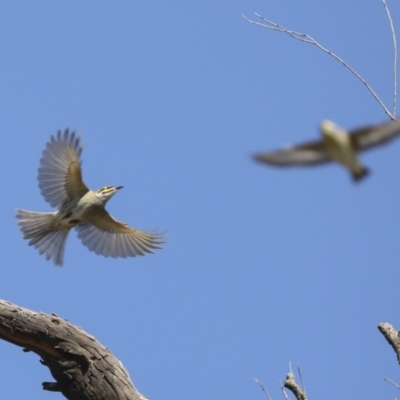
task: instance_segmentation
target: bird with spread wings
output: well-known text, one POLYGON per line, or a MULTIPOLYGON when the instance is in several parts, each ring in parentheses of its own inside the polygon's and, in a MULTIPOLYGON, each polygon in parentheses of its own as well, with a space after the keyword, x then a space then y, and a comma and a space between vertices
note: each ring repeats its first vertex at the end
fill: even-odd
POLYGON ((393 121, 376 125, 367 126, 347 131, 339 127, 331 121, 322 121, 320 128, 322 139, 308 142, 302 144, 289 147, 281 150, 256 154, 253 158, 259 162, 276 166, 284 167, 289 166, 303 166, 316 165, 325 163, 335 161, 342 165, 349 170, 352 175, 354 181, 358 181, 368 175, 369 171, 359 160, 357 153, 369 149, 379 146, 396 138, 400 135, 400 121, 393 121))
POLYGON ((44 198, 51 206, 59 208, 56 212, 42 213, 17 209, 16 214, 24 239, 29 240, 29 244, 38 249, 40 254, 44 254, 47 260, 52 259, 55 265, 62 266, 64 250, 69 231, 74 227, 78 232, 78 237, 88 249, 106 257, 132 257, 149 253, 154 249, 159 249, 163 242, 163 235, 156 232, 146 232, 130 227, 126 224, 116 220, 106 211, 105 206, 108 201, 123 186, 106 186, 97 190, 90 190, 83 181, 80 158, 82 151, 80 139, 75 132, 70 133, 68 129, 63 132, 58 131, 56 137, 52 136, 43 152, 38 173, 39 187, 44 198))

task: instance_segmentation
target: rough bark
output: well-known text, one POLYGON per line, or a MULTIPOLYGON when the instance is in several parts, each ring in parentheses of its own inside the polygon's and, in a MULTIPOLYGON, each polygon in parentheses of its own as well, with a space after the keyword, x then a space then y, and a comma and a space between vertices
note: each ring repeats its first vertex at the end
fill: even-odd
POLYGON ((21 347, 26 351, 33 351, 41 357, 42 364, 48 367, 56 382, 43 382, 43 390, 60 392, 69 400, 145 400, 146 398, 138 392, 131 381, 127 371, 115 356, 92 336, 85 332, 79 327, 73 325, 54 314, 50 315, 26 309, 0 299, 0 338, 21 347))
POLYGON ((392 347, 396 353, 398 362, 400 363, 400 332, 397 331, 391 324, 387 323, 382 323, 378 325, 379 332, 380 331, 388 342, 392 347))
POLYGON ((291 390, 297 400, 307 400, 307 398, 304 390, 296 383, 294 374, 291 371, 286 377, 285 382, 284 380, 284 385, 287 389, 291 390))

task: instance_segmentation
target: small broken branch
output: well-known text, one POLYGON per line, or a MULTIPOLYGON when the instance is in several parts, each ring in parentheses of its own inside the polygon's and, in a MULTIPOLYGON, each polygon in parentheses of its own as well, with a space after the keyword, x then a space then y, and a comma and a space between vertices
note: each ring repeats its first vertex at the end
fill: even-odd
POLYGON ((41 363, 49 368, 52 375, 56 382, 43 382, 43 390, 61 392, 68 400, 147 400, 144 396, 139 393, 131 381, 127 371, 119 360, 93 337, 78 327, 73 325, 54 314, 49 315, 20 307, 4 300, 0 300, 0 338, 18 346, 23 347, 24 351, 33 351, 41 357, 41 363))
POLYGON ((388 323, 382 323, 378 325, 379 332, 380 331, 388 342, 392 347, 396 353, 398 362, 400 363, 400 334, 393 326, 388 323))
POLYGON ((284 382, 284 387, 288 389, 293 393, 296 398, 296 400, 307 400, 307 398, 304 390, 296 383, 294 375, 291 371, 286 377, 285 381, 284 382))

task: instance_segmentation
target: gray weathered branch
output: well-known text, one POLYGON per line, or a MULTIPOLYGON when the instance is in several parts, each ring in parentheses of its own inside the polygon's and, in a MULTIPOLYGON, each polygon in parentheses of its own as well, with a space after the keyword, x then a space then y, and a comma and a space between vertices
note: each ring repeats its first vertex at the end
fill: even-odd
POLYGON ((393 326, 388 323, 382 323, 378 325, 379 332, 380 331, 388 342, 392 347, 396 353, 398 362, 400 363, 400 334, 393 326))
POLYGON ((119 360, 93 337, 78 327, 73 325, 54 314, 50 315, 26 309, 0 299, 0 338, 21 347, 26 351, 33 351, 41 357, 41 363, 49 368, 52 375, 56 382, 43 382, 43 390, 61 392, 68 400, 143 400, 147 399, 138 392, 131 381, 127 371, 119 360))
POLYGON ((288 389, 293 393, 297 400, 307 400, 307 398, 304 390, 296 383, 294 374, 291 371, 286 377, 285 381, 284 382, 284 386, 288 389))

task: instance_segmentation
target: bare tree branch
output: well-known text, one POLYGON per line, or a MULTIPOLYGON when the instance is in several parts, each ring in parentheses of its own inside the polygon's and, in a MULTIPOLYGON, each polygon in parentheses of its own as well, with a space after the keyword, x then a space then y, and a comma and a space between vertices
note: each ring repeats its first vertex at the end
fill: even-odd
POLYGON ((41 363, 49 368, 52 375, 56 382, 43 382, 43 390, 61 392, 67 399, 74 400, 147 400, 137 390, 132 383, 127 371, 119 360, 93 337, 81 329, 60 318, 55 314, 50 315, 26 309, 0 299, 0 339, 24 348, 24 351, 32 351, 41 357, 41 363))
POLYGON ((296 398, 296 400, 307 400, 306 394, 305 393, 303 389, 296 383, 294 375, 291 371, 286 377, 284 384, 284 386, 292 392, 296 398))
POLYGON ((268 393, 265 389, 262 383, 258 380, 254 378, 255 382, 259 385, 264 393, 268 399, 268 400, 272 400, 269 394, 268 393))
POLYGON ((380 331, 388 342, 392 347, 396 353, 398 362, 400 363, 400 335, 398 331, 391 325, 388 323, 382 323, 378 325, 379 332, 380 331))
POLYGON ((305 384, 303 380, 301 372, 300 367, 298 367, 298 373, 300 378, 301 384, 302 387, 305 395, 306 395, 306 389, 305 384))
POLYGON ((397 101, 397 44, 395 31, 392 18, 391 17, 390 11, 387 5, 386 0, 382 0, 384 6, 386 10, 388 17, 392 33, 393 42, 394 46, 394 92, 393 101, 393 115, 396 115, 397 101))
POLYGON ((317 46, 321 50, 334 58, 338 61, 356 76, 366 87, 376 100, 381 106, 384 110, 384 111, 392 120, 396 120, 395 116, 390 112, 372 88, 360 74, 355 70, 351 66, 338 56, 329 50, 324 47, 318 42, 309 35, 290 30, 286 28, 279 24, 273 22, 269 20, 257 13, 254 14, 266 23, 257 22, 250 19, 243 14, 242 13, 242 17, 250 23, 264 28, 281 32, 285 33, 297 40, 317 46))
POLYGON ((398 389, 400 390, 400 385, 397 384, 397 383, 390 379, 386 377, 385 376, 384 380, 390 383, 398 389))

